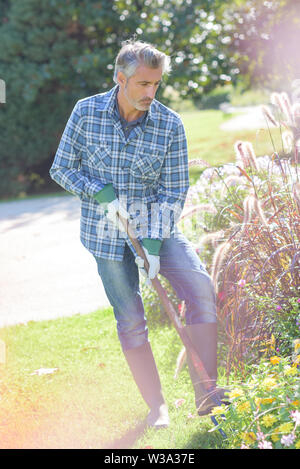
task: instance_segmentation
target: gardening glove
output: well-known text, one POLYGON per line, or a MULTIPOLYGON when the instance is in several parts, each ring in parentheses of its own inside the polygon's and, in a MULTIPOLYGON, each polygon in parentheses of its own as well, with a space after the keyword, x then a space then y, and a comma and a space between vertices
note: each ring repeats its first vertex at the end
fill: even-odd
POLYGON ((159 252, 162 241, 151 239, 146 238, 142 240, 142 246, 146 256, 149 266, 148 275, 144 267, 144 260, 139 256, 136 257, 135 261, 138 266, 141 273, 146 279, 146 284, 151 286, 151 280, 155 278, 159 272, 160 268, 160 259, 159 252))
POLYGON ((128 220, 130 216, 126 209, 123 207, 117 198, 114 191, 113 186, 110 182, 109 184, 106 184, 102 190, 96 193, 94 197, 98 202, 101 205, 105 208, 105 214, 110 221, 116 225, 118 229, 125 232, 126 230, 119 218, 117 214, 119 212, 122 217, 128 220))
POLYGON ((119 230, 126 232, 126 229, 123 224, 120 220, 118 216, 118 212, 124 219, 128 220, 130 216, 126 209, 121 205, 118 199, 115 199, 107 205, 105 212, 107 218, 118 227, 119 230))

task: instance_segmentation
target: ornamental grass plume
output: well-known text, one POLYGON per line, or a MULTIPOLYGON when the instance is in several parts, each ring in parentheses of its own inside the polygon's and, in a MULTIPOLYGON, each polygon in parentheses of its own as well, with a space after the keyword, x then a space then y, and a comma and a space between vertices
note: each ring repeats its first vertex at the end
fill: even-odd
POLYGON ((241 229, 240 236, 244 233, 247 227, 251 222, 255 214, 257 215, 261 223, 266 227, 268 226, 268 223, 263 211, 262 206, 262 204, 255 195, 251 194, 246 197, 245 198, 243 202, 244 216, 242 223, 241 229))
POLYGON ((193 205, 184 209, 180 218, 180 220, 184 220, 183 219, 191 216, 197 213, 212 213, 216 215, 217 211, 216 207, 212 204, 199 204, 197 205, 193 205))
MULTIPOLYGON (((289 97, 286 92, 280 93, 271 93, 271 101, 273 105, 277 111, 278 116, 277 121, 280 127, 283 126, 288 130, 290 135, 283 137, 283 145, 288 153, 292 152, 291 151, 291 145, 294 146, 294 152, 293 163, 300 163, 300 157, 299 146, 297 143, 299 139, 300 125, 300 104, 298 103, 291 104, 289 97), (288 138, 288 145, 285 145, 286 140, 288 138), (293 140, 292 144, 290 143, 291 138, 293 140)), ((270 120, 268 115, 267 119, 268 118, 270 120)))
POLYGON ((246 142, 238 141, 234 144, 234 146, 236 157, 236 164, 242 168, 242 169, 246 169, 251 164, 250 162, 248 153, 246 147, 246 142))
POLYGON ((268 225, 268 223, 263 210, 261 201, 256 197, 254 197, 253 207, 260 220, 260 221, 266 228, 268 225))
POLYGON ((293 196, 298 208, 298 211, 300 211, 300 184, 299 182, 295 182, 293 186, 293 188, 292 192, 293 196))
POLYGON ((197 158, 199 159, 195 159, 189 160, 188 164, 189 168, 192 167, 198 166, 199 167, 211 167, 211 166, 207 161, 197 158))
POLYGON ((242 169, 251 168, 254 170, 258 170, 258 164, 257 159, 252 143, 247 141, 237 141, 234 145, 235 152, 236 156, 236 162, 237 166, 241 167, 242 169))
POLYGON ((270 99, 272 104, 278 108, 278 109, 281 113, 284 119, 280 121, 283 125, 288 126, 294 125, 294 122, 292 109, 290 101, 288 96, 287 93, 283 92, 279 93, 274 92, 273 94, 272 92, 270 99))
POLYGON ((267 122, 268 122, 274 126, 275 127, 279 127, 279 123, 278 122, 273 115, 271 111, 267 106, 263 105, 261 108, 263 114, 267 122))
POLYGON ((223 261, 224 261, 226 255, 229 251, 231 247, 231 243, 229 241, 225 241, 225 242, 219 245, 216 250, 213 257, 211 269, 211 275, 215 288, 217 294, 218 292, 218 277, 221 271, 223 261))
POLYGON ((245 152, 248 158, 249 164, 253 169, 258 170, 257 160, 256 155, 251 142, 244 142, 245 152))
POLYGON ((242 236, 246 230, 251 221, 254 211, 254 203, 255 199, 254 195, 248 195, 244 200, 243 202, 244 216, 241 228, 240 236, 242 236))
POLYGON ((295 125, 292 109, 291 103, 288 94, 285 92, 281 92, 280 96, 283 104, 284 112, 287 118, 287 123, 288 121, 289 125, 295 125))
POLYGON ((287 154, 291 153, 293 148, 294 142, 294 137, 292 132, 287 130, 283 132, 282 133, 282 140, 284 149, 287 154))
POLYGON ((224 238, 224 230, 219 230, 221 231, 210 233, 208 233, 202 236, 199 241, 199 247, 210 243, 215 249, 217 248, 218 244, 219 241, 224 238))

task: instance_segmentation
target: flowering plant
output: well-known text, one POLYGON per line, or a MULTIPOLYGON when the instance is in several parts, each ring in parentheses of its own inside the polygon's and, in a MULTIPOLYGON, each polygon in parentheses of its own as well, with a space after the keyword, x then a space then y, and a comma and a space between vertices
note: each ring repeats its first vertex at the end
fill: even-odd
POLYGON ((267 361, 263 360, 260 364, 252 366, 247 380, 238 385, 227 394, 231 405, 216 407, 212 410, 212 415, 224 415, 225 419, 219 424, 227 434, 227 445, 232 448, 251 449, 300 449, 300 371, 299 367, 300 359, 300 339, 294 343, 294 353, 293 358, 282 358, 276 355, 272 357, 267 361))
POLYGON ((292 341, 298 339, 300 336, 300 294, 299 297, 282 298, 278 304, 273 299, 267 298, 258 298, 255 300, 259 310, 267 312, 266 316, 266 327, 268 327, 272 330, 274 339, 275 340, 266 342, 261 349, 261 352, 266 352, 266 355, 268 355, 280 352, 281 356, 288 356, 291 354, 292 346, 292 341), (263 348, 265 344, 267 348, 263 348))

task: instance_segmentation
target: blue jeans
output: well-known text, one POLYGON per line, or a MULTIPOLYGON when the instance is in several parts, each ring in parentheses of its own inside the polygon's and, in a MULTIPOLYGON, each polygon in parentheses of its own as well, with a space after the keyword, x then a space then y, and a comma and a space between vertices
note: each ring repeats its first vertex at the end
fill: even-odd
MULTIPOLYGON (((160 252, 160 274, 169 280, 178 298, 185 301, 186 309, 185 319, 187 324, 207 323, 216 322, 216 300, 215 291, 210 277, 191 244, 182 233, 178 232, 175 236, 163 240, 160 252)), ((112 306, 117 323, 117 329, 120 342, 124 350, 138 347, 148 341, 148 332, 143 303, 139 285, 139 270, 135 263, 134 255, 126 243, 123 261, 114 261, 95 257, 99 274, 102 280, 105 291, 112 306)))

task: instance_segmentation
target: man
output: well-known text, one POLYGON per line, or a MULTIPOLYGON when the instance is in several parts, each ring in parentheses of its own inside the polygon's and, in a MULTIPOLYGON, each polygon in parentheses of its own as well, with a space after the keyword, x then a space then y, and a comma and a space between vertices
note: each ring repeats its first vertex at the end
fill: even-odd
MULTIPOLYGON (((93 255, 108 298, 114 310, 120 342, 131 372, 142 395, 150 410, 147 419, 148 424, 157 428, 167 426, 169 422, 168 410, 161 388, 160 380, 148 338, 148 332, 139 285, 139 270, 147 275, 126 233, 118 222, 117 211, 133 224, 149 263, 148 282, 159 273, 168 278, 178 296, 186 301, 186 328, 209 374, 213 391, 219 392, 216 387, 217 372, 216 349, 217 342, 215 293, 209 276, 189 242, 176 228, 176 223, 184 204, 189 185, 187 146, 184 128, 179 115, 156 100, 155 95, 164 74, 170 72, 170 58, 150 45, 139 41, 126 41, 116 58, 114 78, 116 86, 107 92, 79 100, 75 106, 64 131, 50 173, 51 177, 60 185, 81 198, 81 242, 93 255)), ((196 407, 202 403, 200 414, 208 413, 213 406, 213 402, 204 398, 199 385, 199 377, 188 359, 190 372, 195 391, 196 407)))

